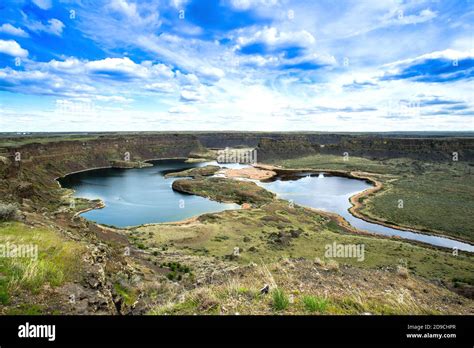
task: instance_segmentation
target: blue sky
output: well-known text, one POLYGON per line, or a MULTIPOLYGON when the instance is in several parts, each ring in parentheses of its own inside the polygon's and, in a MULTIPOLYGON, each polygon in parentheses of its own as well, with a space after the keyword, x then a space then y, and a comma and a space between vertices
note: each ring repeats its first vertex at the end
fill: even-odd
POLYGON ((0 4, 0 131, 123 131, 154 130, 235 130, 268 131, 309 130, 320 131, 357 131, 474 130, 474 1, 330 0, 297 1, 279 0, 75 0, 3 0, 0 4))

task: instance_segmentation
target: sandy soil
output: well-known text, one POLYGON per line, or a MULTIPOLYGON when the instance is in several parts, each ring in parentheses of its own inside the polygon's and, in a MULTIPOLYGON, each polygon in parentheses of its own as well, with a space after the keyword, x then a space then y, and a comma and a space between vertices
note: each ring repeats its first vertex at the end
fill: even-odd
POLYGON ((224 174, 228 178, 244 178, 258 180, 263 180, 268 179, 276 175, 277 173, 271 170, 263 170, 258 168, 252 167, 247 168, 237 169, 224 169, 218 172, 220 174, 224 174))

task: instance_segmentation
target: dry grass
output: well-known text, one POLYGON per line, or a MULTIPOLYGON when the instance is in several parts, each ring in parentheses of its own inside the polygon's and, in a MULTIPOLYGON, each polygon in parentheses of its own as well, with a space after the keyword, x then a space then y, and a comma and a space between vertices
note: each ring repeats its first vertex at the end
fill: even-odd
POLYGON ((406 267, 399 265, 397 267, 397 274, 401 277, 407 279, 409 275, 409 271, 406 267))
POLYGON ((210 283, 201 285, 198 289, 182 292, 180 299, 153 308, 151 314, 221 314, 226 315, 243 314, 247 315, 300 314, 414 314, 469 313, 474 310, 474 301, 463 298, 420 279, 405 279, 398 276, 397 271, 366 271, 351 267, 340 268, 338 272, 329 271, 326 264, 316 268, 314 262, 298 260, 283 260, 278 263, 248 267, 237 275, 222 274, 222 282, 218 276, 210 283), (269 294, 261 294, 260 290, 264 284, 271 284, 269 294))

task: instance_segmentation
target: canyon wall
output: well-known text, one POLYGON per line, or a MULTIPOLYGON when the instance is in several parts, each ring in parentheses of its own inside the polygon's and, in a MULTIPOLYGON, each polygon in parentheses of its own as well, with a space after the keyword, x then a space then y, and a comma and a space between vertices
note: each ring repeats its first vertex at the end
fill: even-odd
POLYGON ((344 133, 247 133, 224 132, 220 133, 199 133, 195 135, 204 147, 217 148, 244 146, 257 147, 259 161, 293 158, 315 154, 323 154, 342 155, 345 151, 350 155, 378 159, 405 157, 420 160, 443 161, 452 159, 453 153, 457 153, 459 160, 468 161, 474 161, 474 138, 468 136, 458 137, 435 135, 427 133, 426 135, 415 135, 407 133, 350 134, 344 133))
POLYGON ((24 198, 43 201, 56 200, 54 189, 59 187, 54 179, 65 175, 71 172, 100 167, 108 167, 115 161, 123 161, 127 156, 131 162, 162 158, 188 157, 191 152, 201 150, 202 146, 194 135, 176 134, 166 134, 125 136, 113 134, 109 136, 102 136, 80 140, 68 140, 36 143, 34 142, 23 145, 4 147, 0 149, 0 194, 3 200, 14 201, 19 201, 24 198))
POLYGON ((91 134, 73 137, 65 135, 53 138, 24 138, 0 138, 4 145, 0 149, 0 194, 4 200, 19 200, 23 198, 46 200, 53 199, 52 188, 57 188, 54 178, 73 172, 90 168, 110 166, 113 161, 123 161, 127 155, 130 161, 140 161, 159 158, 187 157, 190 153, 209 148, 218 148, 246 146, 257 148, 258 161, 262 162, 320 154, 342 155, 346 152, 351 156, 358 156, 378 159, 404 157, 421 160, 440 161, 451 161, 455 152, 459 161, 474 162, 474 137, 414 137, 379 134, 375 135, 353 134, 309 133, 249 133, 227 132, 199 132, 197 133, 183 133, 91 134), (19 154, 20 160, 14 160, 19 154))

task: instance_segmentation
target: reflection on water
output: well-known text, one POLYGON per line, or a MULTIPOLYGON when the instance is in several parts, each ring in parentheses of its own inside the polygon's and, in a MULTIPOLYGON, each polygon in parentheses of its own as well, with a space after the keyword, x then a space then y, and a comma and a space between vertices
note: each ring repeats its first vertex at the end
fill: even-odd
POLYGON ((388 236, 398 236, 431 244, 451 248, 457 248, 461 250, 474 251, 474 246, 447 238, 428 235, 395 229, 381 225, 371 223, 353 216, 348 210, 351 205, 348 199, 353 195, 372 187, 370 184, 363 180, 354 179, 334 176, 325 176, 321 173, 312 175, 306 174, 297 176, 277 178, 275 181, 257 183, 261 186, 275 193, 282 199, 291 200, 297 204, 339 214, 343 217, 353 226, 359 229, 388 236))
MULTIPOLYGON (((91 199, 100 199, 104 201, 105 208, 92 210, 82 214, 85 218, 99 223, 123 227, 149 223, 177 221, 205 213, 239 208, 238 204, 219 203, 199 196, 182 194, 172 190, 171 185, 176 178, 165 179, 163 174, 211 164, 217 165, 217 162, 195 163, 186 163, 181 160, 163 160, 161 161, 153 161, 154 166, 137 169, 118 169, 112 168, 92 170, 69 175, 60 180, 61 185, 75 190, 75 197, 81 197, 91 199)), ((238 168, 243 166, 238 164, 225 164, 226 167, 238 168)))
MULTIPOLYGON (((69 175, 59 180, 63 187, 75 189, 75 196, 91 199, 102 199, 105 203, 105 208, 92 210, 81 215, 99 223, 123 227, 149 223, 177 221, 205 213, 240 208, 235 204, 219 203, 199 196, 182 194, 172 190, 171 185, 176 178, 163 178, 166 173, 208 165, 220 165, 216 162, 186 163, 181 160, 162 160, 150 162, 155 166, 137 169, 97 169, 69 175)), ((394 229, 362 220, 349 213, 350 204, 349 200, 351 196, 371 187, 367 181, 334 176, 327 176, 322 173, 310 174, 306 173, 292 176, 283 176, 269 182, 254 182, 275 193, 281 198, 292 201, 297 204, 336 213, 345 218, 350 224, 359 229, 389 236, 398 236, 439 246, 474 252, 474 246, 447 238, 394 229)), ((236 169, 249 166, 246 165, 225 163, 220 166, 236 169)))

